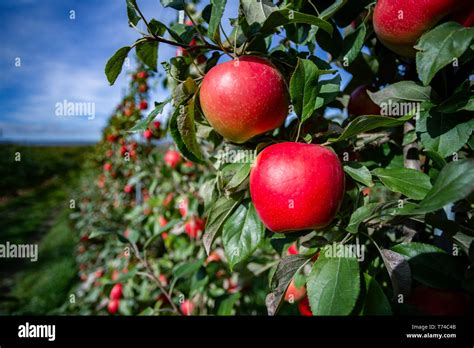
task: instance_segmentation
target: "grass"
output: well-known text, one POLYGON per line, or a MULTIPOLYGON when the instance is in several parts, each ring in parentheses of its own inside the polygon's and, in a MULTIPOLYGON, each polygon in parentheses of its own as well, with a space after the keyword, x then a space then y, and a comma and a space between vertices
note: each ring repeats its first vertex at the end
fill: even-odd
MULTIPOLYGON (((32 262, 28 259, 2 259, 0 263, 0 315, 26 315, 55 314, 58 310, 68 299, 68 293, 77 280, 77 273, 74 254, 77 235, 71 227, 69 217, 70 210, 68 206, 71 193, 78 181, 78 168, 68 164, 69 170, 60 169, 56 170, 52 167, 50 175, 45 177, 41 184, 35 179, 29 184, 20 181, 16 188, 21 190, 3 199, 0 204, 0 244, 8 242, 18 244, 38 244, 38 261, 32 262)), ((49 165, 54 162, 57 167, 61 166, 58 155, 48 148, 30 162, 48 161, 49 165), (53 160, 48 158, 49 155, 53 156, 53 160)), ((61 157, 74 152, 73 150, 60 150, 61 157)), ((27 149, 28 153, 39 153, 37 149, 27 149)), ((7 181, 14 182, 14 172, 7 181)), ((9 169, 1 168, 0 172, 8 172, 9 169)), ((8 190, 4 193, 14 192, 8 190)), ((33 171, 30 175, 35 176, 33 171)))

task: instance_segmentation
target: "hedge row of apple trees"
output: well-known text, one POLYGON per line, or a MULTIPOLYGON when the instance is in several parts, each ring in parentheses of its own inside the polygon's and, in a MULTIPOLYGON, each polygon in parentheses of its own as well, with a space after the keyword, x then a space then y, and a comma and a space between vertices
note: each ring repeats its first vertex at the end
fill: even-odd
POLYGON ((176 21, 166 24, 143 13, 138 0, 125 1, 129 27, 140 32, 140 39, 116 52, 106 64, 105 74, 112 85, 133 49, 144 67, 132 79, 130 96, 125 99, 110 122, 92 172, 103 171, 98 184, 86 181, 77 226, 88 238, 79 257, 100 268, 96 277, 87 277, 91 290, 81 298, 98 309, 109 306, 109 313, 134 314, 287 314, 322 315, 463 314, 470 312, 474 290, 473 217, 474 161, 472 76, 474 52, 474 7, 470 0, 286 1, 240 0, 237 18, 223 18, 227 0, 215 0, 202 4, 181 0, 161 0, 161 5, 176 10, 176 21), (154 102, 153 110, 143 118, 136 106, 145 96, 149 79, 164 83, 170 98, 154 102), (164 44, 177 47, 175 58, 159 63, 159 50, 164 44), (154 144, 155 136, 174 140, 169 150, 154 144), (159 70, 167 73, 164 79, 154 78, 159 70), (224 32, 223 22, 230 23, 232 32, 224 32))

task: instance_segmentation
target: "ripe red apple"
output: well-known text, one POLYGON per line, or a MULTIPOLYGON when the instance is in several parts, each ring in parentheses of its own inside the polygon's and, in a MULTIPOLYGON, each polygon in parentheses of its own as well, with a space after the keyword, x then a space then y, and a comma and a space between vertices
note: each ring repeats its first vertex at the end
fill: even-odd
POLYGON ((138 88, 139 92, 144 93, 148 90, 148 85, 143 83, 144 84, 140 84, 138 88))
POLYGON ((413 47, 424 32, 430 29, 444 17, 455 12, 460 8, 466 5, 470 0, 378 0, 375 7, 373 18, 374 29, 378 38, 386 47, 398 54, 405 57, 414 57, 416 52, 413 47))
POLYGON ((154 120, 153 125, 155 129, 160 129, 161 125, 160 121, 155 121, 154 120))
POLYGON ((189 300, 184 300, 180 305, 180 309, 183 315, 188 316, 192 315, 192 313, 194 309, 194 304, 189 300))
POLYGON ((163 227, 167 225, 168 223, 167 219, 162 216, 160 216, 158 220, 159 222, 160 227, 163 227))
POLYGON ((111 277, 111 281, 112 279, 113 281, 117 280, 120 274, 118 270, 114 270, 112 273, 111 277))
POLYGON ((459 291, 443 290, 420 286, 415 288, 411 294, 408 302, 414 305, 421 313, 428 315, 447 315, 458 316, 465 315, 469 312, 471 305, 469 298, 465 293, 459 291))
POLYGON ((113 156, 113 152, 112 149, 108 149, 106 152, 106 156, 108 157, 112 157, 113 156))
POLYGON ((95 272, 95 276, 96 278, 100 278, 104 275, 104 271, 101 269, 100 269, 95 272))
POLYGON ((126 108, 124 111, 124 115, 127 117, 129 117, 133 114, 133 110, 130 108, 126 108))
POLYGON ((305 286, 300 287, 300 288, 296 287, 294 280, 292 279, 286 291, 284 298, 285 301, 292 303, 296 302, 302 299, 306 294, 306 290, 305 286))
POLYGON ((127 193, 131 193, 133 190, 133 186, 128 184, 124 186, 124 192, 127 193))
POLYGON ((110 299, 113 300, 119 300, 122 296, 122 287, 123 287, 121 283, 118 283, 114 285, 114 286, 111 290, 110 295, 110 299))
POLYGON ((180 162, 181 160, 181 156, 179 152, 174 150, 169 149, 165 154, 164 159, 165 163, 170 167, 174 169, 180 162))
POLYGON ((235 61, 226 62, 213 67, 204 77, 200 91, 200 103, 205 116, 214 129, 220 134, 229 140, 236 143, 243 143, 253 137, 279 127, 284 121, 288 113, 289 101, 287 88, 284 78, 276 68, 267 60, 259 57, 249 56, 244 56, 235 61))
POLYGON ((340 207, 344 193, 345 179, 341 163, 335 153, 328 149, 319 145, 290 142, 285 142, 269 146, 258 155, 252 167, 250 175, 250 192, 252 201, 261 220, 271 231, 280 233, 312 229, 321 229, 331 223, 340 207))
POLYGON ((312 316, 313 314, 310 307, 309 302, 309 300, 307 296, 305 296, 298 304, 298 308, 301 315, 304 316, 312 316))
POLYGON ((293 244, 288 248, 287 253, 289 255, 297 255, 298 253, 298 251, 296 245, 297 244, 293 244))
POLYGON ((204 230, 205 224, 204 220, 199 218, 191 218, 186 222, 185 227, 185 231, 187 235, 191 238, 197 238, 200 233, 204 230))
POLYGON ((362 85, 358 87, 351 93, 350 98, 348 105, 348 112, 350 116, 371 115, 380 115, 380 111, 381 111, 380 107, 371 100, 366 90, 370 90, 367 85, 362 85))
POLYGON ((114 134, 111 134, 107 135, 107 141, 112 143, 116 141, 118 138, 118 136, 114 134))
POLYGON ((147 141, 151 140, 153 136, 153 134, 151 130, 148 129, 144 131, 144 136, 147 141))
POLYGON ((163 201, 163 206, 166 207, 170 204, 174 197, 173 193, 168 193, 164 200, 163 201))
POLYGON ((165 275, 161 274, 160 273, 159 278, 160 284, 163 286, 167 286, 168 284, 168 280, 165 275))
POLYGON ((179 202, 178 207, 178 209, 180 213, 180 214, 183 218, 187 216, 188 213, 189 201, 187 197, 185 197, 179 202))
POLYGON ((139 106, 140 110, 146 110, 148 108, 148 104, 146 100, 141 100, 139 106))
POLYGON ((110 171, 112 168, 112 164, 110 163, 105 163, 103 167, 104 170, 106 171, 110 171))
POLYGON ((148 73, 145 71, 141 71, 136 74, 137 78, 142 79, 146 79, 148 77, 148 73))
POLYGON ((107 308, 108 308, 108 312, 113 315, 114 314, 116 314, 119 308, 120 301, 117 299, 110 299, 107 308))
POLYGON ((212 262, 217 262, 221 261, 221 258, 219 254, 215 251, 214 251, 210 253, 205 262, 207 264, 211 263, 212 262))

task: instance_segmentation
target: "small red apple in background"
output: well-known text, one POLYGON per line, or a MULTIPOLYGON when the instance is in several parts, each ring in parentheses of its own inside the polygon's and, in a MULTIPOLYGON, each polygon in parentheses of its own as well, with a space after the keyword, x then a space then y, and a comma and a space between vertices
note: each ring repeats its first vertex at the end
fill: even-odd
POLYGON ((151 140, 153 136, 153 134, 151 130, 148 129, 144 131, 144 136, 147 141, 151 140))
POLYGON ((96 271, 94 275, 95 275, 96 278, 100 278, 104 275, 104 271, 101 269, 100 269, 96 271))
POLYGON ((278 127, 282 124, 288 115, 289 99, 286 83, 280 72, 267 60, 259 57, 249 56, 244 56, 235 61, 226 62, 215 66, 204 77, 200 91, 200 101, 203 113, 213 128, 224 137, 233 142, 242 143, 257 135, 265 133, 278 127))
POLYGON ((182 314, 186 316, 191 316, 194 309, 194 304, 189 300, 184 300, 180 305, 180 309, 182 314))
POLYGON ((148 77, 148 73, 145 71, 141 71, 136 74, 137 78, 142 79, 146 79, 148 77))
POLYGON ((140 110, 146 110, 148 108, 148 104, 146 100, 141 100, 139 106, 140 110))
POLYGON ((130 108, 126 108, 124 111, 124 115, 127 117, 129 117, 133 114, 133 110, 130 108))
POLYGON ((126 145, 122 145, 120 149, 120 153, 122 157, 123 156, 128 152, 128 149, 126 145))
POLYGON ((111 277, 111 281, 112 279, 113 281, 117 280, 120 274, 118 270, 114 270, 112 273, 111 277))
POLYGON ((114 314, 116 314, 119 308, 120 302, 118 299, 110 299, 107 308, 109 313, 113 315, 114 314))
POLYGON ((217 262, 221 261, 221 258, 219 254, 215 251, 214 251, 209 254, 209 255, 206 259, 205 263, 208 264, 212 262, 217 262))
POLYGON ((168 284, 168 280, 165 275, 161 274, 160 273, 159 278, 160 284, 163 286, 167 286, 168 284))
POLYGON ((387 47, 394 52, 405 57, 415 57, 416 50, 413 47, 424 32, 430 29, 444 17, 457 11, 468 3, 468 1, 450 0, 378 0, 375 7, 373 18, 374 30, 379 40, 387 47))
POLYGON ((116 141, 118 138, 118 136, 114 134, 111 134, 107 135, 107 141, 112 143, 116 141))
POLYGON ((163 206, 166 207, 170 204, 174 197, 173 193, 168 193, 164 200, 163 201, 163 206))
POLYGON ((288 248, 287 253, 289 255, 297 255, 298 253, 298 252, 296 244, 293 244, 288 248))
POLYGON ((408 302, 416 307, 421 312, 426 315, 431 315, 460 316, 465 315, 471 310, 471 303, 468 296, 464 293, 459 291, 445 290, 430 288, 423 286, 419 286, 413 290, 413 291, 410 295, 408 302))
POLYGON ((130 233, 130 230, 128 228, 124 231, 123 235, 124 235, 127 239, 130 233))
POLYGON ((299 311, 302 316, 312 316, 313 314, 311 310, 311 308, 309 304, 309 300, 307 296, 306 296, 299 302, 298 303, 298 307, 299 311))
POLYGON ((158 220, 160 227, 164 227, 165 226, 169 223, 168 222, 166 218, 162 216, 159 216, 158 220))
POLYGON ((185 229, 186 235, 187 233, 189 237, 194 239, 198 237, 199 234, 203 231, 204 231, 205 226, 205 222, 203 219, 197 218, 191 218, 186 222, 185 227, 185 229))
POLYGON ((148 85, 143 83, 144 84, 140 84, 138 88, 139 92, 144 93, 148 90, 148 85))
POLYGON ((124 191, 126 193, 131 193, 133 190, 133 186, 128 184, 126 186, 125 184, 124 191))
POLYGON ((112 164, 110 163, 105 163, 103 167, 104 170, 106 171, 110 171, 112 168, 112 164))
POLYGON ((121 299, 123 292, 123 287, 121 283, 118 283, 114 285, 114 286, 111 290, 110 295, 110 299, 114 300, 118 300, 121 299))
POLYGON ((178 209, 180 214, 183 218, 187 216, 188 213, 189 201, 187 197, 185 197, 180 201, 178 205, 178 209))
POLYGON ((344 193, 345 178, 341 163, 336 155, 331 150, 319 145, 290 142, 286 142, 268 146, 257 157, 250 172, 250 192, 252 201, 261 220, 271 231, 280 233, 323 228, 331 223, 340 207, 344 193))
POLYGON ((158 130, 159 128, 160 130, 161 125, 160 121, 154 121, 153 124, 154 128, 158 130))
POLYGON ((292 279, 286 291, 284 299, 286 301, 292 303, 296 302, 302 299, 306 294, 306 289, 304 285, 300 288, 296 287, 294 280, 295 279, 292 279))
POLYGON ((174 169, 181 161, 181 156, 179 152, 171 149, 169 149, 165 154, 164 159, 165 163, 170 167, 174 169))
POLYGON ((348 112, 350 116, 371 115, 380 115, 381 110, 380 107, 371 100, 367 92, 369 90, 369 86, 365 85, 362 85, 358 87, 351 93, 350 98, 348 105, 348 112))
POLYGON ((106 156, 108 157, 112 157, 113 155, 113 150, 109 149, 106 151, 106 156))

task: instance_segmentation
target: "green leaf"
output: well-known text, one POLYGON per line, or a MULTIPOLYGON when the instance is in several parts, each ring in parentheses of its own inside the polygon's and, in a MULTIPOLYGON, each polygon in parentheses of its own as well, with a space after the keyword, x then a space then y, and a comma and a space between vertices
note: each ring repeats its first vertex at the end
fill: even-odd
POLYGON ((231 191, 235 189, 239 186, 246 180, 249 175, 251 167, 251 163, 244 163, 239 166, 239 168, 235 174, 225 187, 226 192, 227 191, 231 191))
POLYGON ((311 309, 314 315, 347 315, 351 313, 356 303, 360 290, 360 284, 359 265, 355 258, 334 257, 328 258, 322 253, 315 263, 307 280, 307 291, 311 309))
POLYGON ((138 44, 135 46, 137 56, 144 64, 154 71, 157 71, 158 48, 158 42, 154 41, 146 41, 138 44))
POLYGON ((350 219, 348 226, 346 227, 346 231, 347 231, 354 234, 358 232, 358 228, 361 223, 368 219, 372 217, 379 204, 377 203, 368 203, 367 205, 363 206, 360 207, 353 212, 350 219))
POLYGON ((435 107, 435 111, 442 113, 454 113, 460 111, 474 111, 474 97, 470 91, 464 91, 455 94, 441 104, 435 107))
POLYGON ((399 244, 393 247, 392 250, 404 256, 409 263, 412 273, 414 279, 429 287, 452 289, 461 288, 463 275, 466 267, 460 258, 447 254, 441 249, 429 244, 412 242, 399 244))
POLYGON ((116 52, 108 61, 105 68, 105 73, 107 78, 110 85, 113 85, 116 80, 122 69, 123 64, 128 55, 129 51, 131 50, 131 46, 125 46, 116 51, 116 52))
POLYGON ((355 135, 373 130, 377 128, 387 128, 394 127, 402 125, 413 117, 413 115, 407 115, 399 118, 395 118, 383 116, 367 115, 363 116, 359 116, 356 118, 346 126, 342 134, 338 138, 334 139, 329 139, 330 142, 336 142, 344 140, 349 138, 355 135))
POLYGON ((136 26, 140 19, 140 17, 137 13, 136 9, 137 7, 136 0, 126 0, 127 10, 127 14, 129 22, 135 26, 136 26))
POLYGON ((372 187, 374 184, 372 180, 372 176, 368 168, 364 166, 357 162, 345 162, 343 166, 344 170, 350 177, 359 182, 365 185, 365 186, 372 187))
POLYGON ((296 114, 301 117, 301 122, 303 122, 311 116, 316 109, 316 99, 318 88, 319 70, 316 65, 312 61, 305 59, 298 59, 298 63, 290 81, 290 94, 293 106, 296 114))
POLYGON ((453 60, 460 57, 468 48, 474 37, 474 28, 466 28, 458 23, 454 22, 448 22, 438 26, 422 35, 415 48, 420 51, 416 55, 416 64, 419 77, 424 85, 428 85, 439 70, 453 62, 453 60))
POLYGON ((421 113, 416 126, 416 131, 421 143, 426 149, 437 152, 444 158, 451 156, 456 152, 468 141, 474 127, 474 119, 470 115, 456 114, 446 114, 435 111, 435 108, 421 113))
POLYGON ((390 304, 381 287, 377 281, 367 273, 364 273, 364 277, 366 289, 366 293, 364 305, 361 314, 370 316, 371 315, 392 315, 392 310, 390 304))
POLYGON ((435 94, 431 87, 427 86, 422 86, 413 81, 402 81, 387 86, 380 91, 376 92, 367 91, 370 97, 377 105, 381 106, 390 102, 395 103, 401 101, 409 101, 420 102, 429 101, 436 98, 435 94))
POLYGON ((470 159, 465 159, 467 160, 455 161, 450 163, 443 168, 439 174, 432 188, 418 205, 413 208, 400 212, 402 215, 417 214, 424 214, 438 210, 450 203, 458 201, 468 196, 474 189, 474 160, 470 159))
POLYGON ((271 12, 265 20, 261 29, 261 33, 266 34, 271 33, 273 29, 274 29, 280 26, 285 25, 292 23, 299 23, 313 25, 325 31, 329 34, 333 34, 333 26, 328 22, 318 17, 295 11, 287 9, 282 9, 271 12))
POLYGON ((188 150, 192 153, 192 157, 197 159, 197 162, 202 163, 203 159, 202 153, 196 137, 196 130, 194 121, 195 117, 195 101, 193 97, 184 109, 185 112, 179 112, 177 119, 177 125, 181 139, 188 150))
MULTIPOLYGON (((335 100, 340 92, 340 85, 342 81, 340 75, 337 75, 332 78, 326 79, 320 79, 317 87, 316 110, 326 105, 335 100)), ((320 69, 320 75, 322 72, 320 69)))
POLYGON ((203 237, 203 243, 207 254, 209 254, 211 246, 216 237, 221 230, 222 226, 226 220, 235 209, 242 200, 244 195, 240 192, 228 197, 224 196, 219 197, 219 198, 209 210, 207 216, 207 220, 205 230, 203 237))
POLYGON ((224 12, 227 0, 211 0, 212 7, 210 19, 208 29, 208 36, 216 42, 220 41, 219 29, 219 25, 221 21, 222 16, 224 12))
POLYGON ((166 25, 159 21, 155 19, 152 19, 149 23, 149 30, 150 34, 158 36, 162 36, 166 31, 167 29, 166 25))
POLYGON ((252 255, 263 239, 265 230, 265 227, 259 218, 252 203, 247 202, 240 205, 230 217, 226 221, 223 226, 222 237, 223 246, 231 269, 232 270, 235 265, 245 260, 252 255))
POLYGON ((268 314, 272 316, 275 315, 282 302, 285 293, 290 283, 294 276, 311 258, 304 255, 299 254, 297 255, 288 255, 280 260, 274 273, 271 279, 270 289, 271 291, 267 296, 265 300, 268 314))
POLYGON ((390 277, 393 289, 394 299, 399 294, 407 295, 410 293, 412 280, 411 277, 411 271, 410 266, 406 260, 405 260, 404 256, 391 250, 386 249, 382 249, 380 252, 385 266, 390 277))
POLYGON ((241 0, 242 9, 248 24, 251 25, 255 23, 263 24, 270 14, 279 8, 270 0, 241 0))
POLYGON ((357 29, 344 38, 343 44, 342 55, 343 59, 345 63, 350 64, 356 59, 360 52, 364 44, 366 33, 366 27, 363 22, 357 29))
POLYGON ((348 0, 336 0, 331 6, 327 7, 324 11, 320 13, 319 17, 324 20, 327 20, 333 16, 339 10, 345 5, 348 0))
POLYGON ((432 187, 429 176, 415 169, 403 168, 392 168, 388 169, 380 168, 376 168, 373 172, 381 181, 384 185, 392 191, 400 193, 410 198, 417 200, 423 199, 432 187))
POLYGON ((232 294, 221 302, 218 309, 217 315, 222 316, 227 316, 234 315, 235 313, 234 307, 237 302, 240 298, 240 293, 235 293, 233 294, 232 294))
POLYGON ((166 105, 167 104, 172 100, 169 98, 162 102, 156 103, 155 104, 155 109, 151 111, 149 115, 144 119, 138 121, 129 131, 130 132, 144 132, 147 128, 148 130, 149 125, 163 110, 166 105))
POLYGON ((170 7, 176 10, 184 10, 185 4, 185 0, 160 0, 163 7, 170 7))

